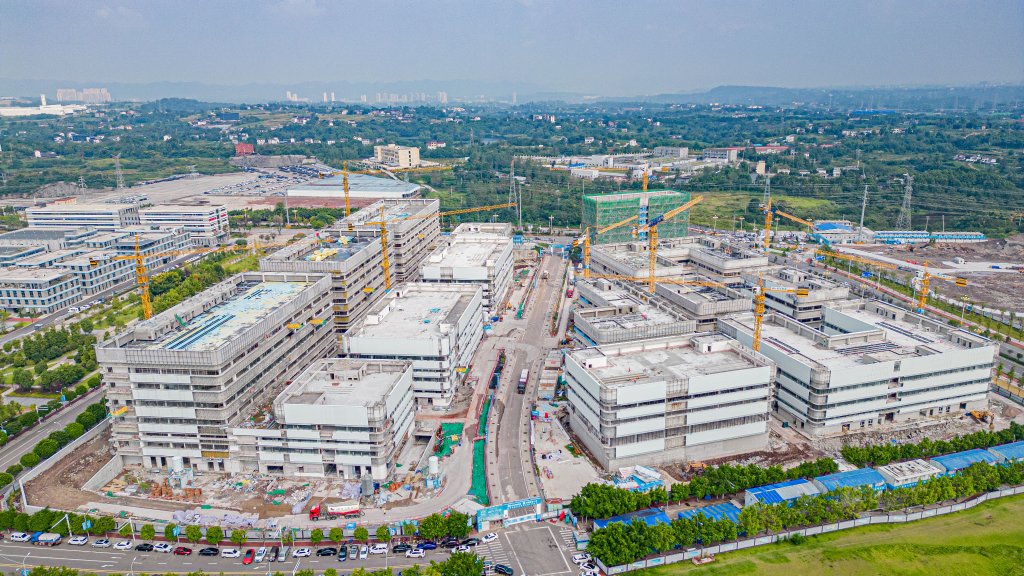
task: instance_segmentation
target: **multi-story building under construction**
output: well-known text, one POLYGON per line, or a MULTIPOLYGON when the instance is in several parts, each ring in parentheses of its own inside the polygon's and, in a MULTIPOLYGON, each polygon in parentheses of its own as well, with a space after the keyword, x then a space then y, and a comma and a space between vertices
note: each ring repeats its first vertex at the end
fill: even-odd
MULTIPOLYGON (((650 220, 686 203, 690 200, 690 193, 670 190, 636 192, 583 196, 583 227, 599 228, 621 221, 632 216, 639 216, 635 224, 643 226, 650 220)), ((687 211, 658 225, 658 234, 660 238, 686 237, 688 231, 689 215, 687 211)), ((634 239, 632 231, 633 223, 597 236, 596 243, 603 244, 630 241, 634 239)))

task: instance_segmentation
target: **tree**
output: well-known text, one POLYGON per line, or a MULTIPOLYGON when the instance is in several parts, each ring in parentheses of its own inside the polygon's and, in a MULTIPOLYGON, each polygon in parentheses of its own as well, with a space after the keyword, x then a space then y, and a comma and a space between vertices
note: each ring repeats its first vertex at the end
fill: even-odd
POLYGON ((324 538, 323 530, 319 528, 316 528, 311 531, 310 536, 310 540, 313 546, 317 546, 324 538))
POLYGON ((205 538, 207 542, 213 546, 217 546, 223 540, 224 534, 223 529, 217 525, 207 527, 205 538))
POLYGON ((59 445, 53 440, 49 439, 45 439, 41 441, 33 448, 33 452, 42 459, 48 458, 58 451, 59 445))
POLYGON ((343 530, 339 527, 332 527, 329 531, 328 535, 328 539, 334 544, 338 544, 344 540, 344 535, 343 530))
POLYGON ((443 562, 431 562, 431 567, 439 571, 442 576, 477 576, 483 573, 483 560, 475 554, 463 552, 456 552, 443 562))
POLYGON ((446 534, 446 526, 445 519, 439 514, 431 514, 422 520, 419 527, 419 532, 421 537, 428 540, 436 540, 442 537, 446 534))
POLYGON ((445 520, 446 533, 450 536, 457 538, 464 538, 470 532, 469 519, 468 515, 459 512, 451 511, 449 515, 445 520))
POLYGON ((362 526, 358 526, 354 531, 354 539, 359 542, 367 542, 369 538, 369 533, 367 529, 362 526))
POLYGON ((81 437, 84 433, 85 429, 82 425, 76 422, 71 422, 65 427, 64 431, 68 436, 71 440, 81 437))
POLYGON ((85 430, 91 429, 95 425, 97 421, 95 417, 91 413, 87 412, 83 412, 76 417, 76 422, 83 426, 85 430))
POLYGON ((133 535, 133 531, 132 527, 130 523, 127 522, 121 526, 121 527, 118 531, 119 535, 125 538, 129 538, 133 535))
POLYGON ((5 472, 0 474, 0 487, 4 487, 8 485, 13 482, 14 478, 11 474, 5 472))
POLYGON ((165 539, 169 541, 173 541, 177 539, 175 532, 177 525, 170 523, 165 526, 163 534, 165 539))
POLYGON ((240 529, 236 529, 231 531, 230 537, 230 541, 238 546, 242 546, 246 542, 247 538, 247 534, 245 530, 240 529))
POLYGON ((144 524, 140 529, 140 538, 144 540, 153 540, 156 534, 155 527, 151 524, 144 524))
POLYGON ((34 383, 34 379, 31 372, 22 368, 15 368, 12 373, 12 383, 22 391, 30 391, 34 383))
POLYGON ((381 525, 376 531, 376 536, 377 540, 383 543, 388 543, 391 541, 392 537, 390 530, 386 525, 381 525))
POLYGON ((30 468, 35 466, 40 462, 40 458, 36 453, 30 452, 21 456, 19 461, 24 468, 30 468))
POLYGON ((202 530, 199 526, 195 525, 190 525, 186 527, 185 532, 186 537, 190 542, 194 544, 199 542, 203 537, 202 530))
POLYGON ((90 530, 91 533, 98 534, 104 534, 115 531, 116 524, 113 518, 108 516, 100 516, 95 522, 90 530))

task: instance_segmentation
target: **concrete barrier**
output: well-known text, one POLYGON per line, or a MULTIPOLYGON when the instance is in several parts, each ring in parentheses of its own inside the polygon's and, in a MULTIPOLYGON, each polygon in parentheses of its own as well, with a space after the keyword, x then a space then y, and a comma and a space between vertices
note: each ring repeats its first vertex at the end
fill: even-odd
POLYGON ((66 445, 50 457, 28 470, 16 480, 22 492, 21 496, 23 511, 30 514, 43 509, 45 507, 29 505, 24 485, 52 467, 58 462, 69 456, 80 447, 98 436, 111 426, 111 419, 107 417, 81 436, 66 445))

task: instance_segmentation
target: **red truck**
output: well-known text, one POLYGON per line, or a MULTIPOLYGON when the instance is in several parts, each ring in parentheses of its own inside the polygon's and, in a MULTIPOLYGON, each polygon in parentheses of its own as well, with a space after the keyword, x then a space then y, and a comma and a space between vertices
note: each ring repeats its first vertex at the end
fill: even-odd
POLYGON ((319 504, 313 507, 309 513, 309 519, 315 521, 322 520, 328 520, 349 517, 357 517, 361 515, 359 503, 353 501, 330 504, 319 504))

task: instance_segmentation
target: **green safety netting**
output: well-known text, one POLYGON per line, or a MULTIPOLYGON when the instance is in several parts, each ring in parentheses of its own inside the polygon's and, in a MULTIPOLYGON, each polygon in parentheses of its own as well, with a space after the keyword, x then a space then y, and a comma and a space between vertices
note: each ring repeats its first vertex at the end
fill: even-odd
POLYGON ((461 438, 464 426, 462 423, 442 423, 441 428, 442 436, 435 449, 436 454, 441 457, 446 457, 452 453, 454 446, 456 446, 461 438))
POLYGON ((489 396, 485 401, 481 412, 478 431, 478 435, 482 435, 485 433, 488 415, 491 404, 491 399, 489 396))
POLYGON ((487 492, 485 466, 485 440, 479 440, 474 443, 474 453, 472 475, 472 483, 469 492, 479 504, 486 506, 490 504, 487 492))

